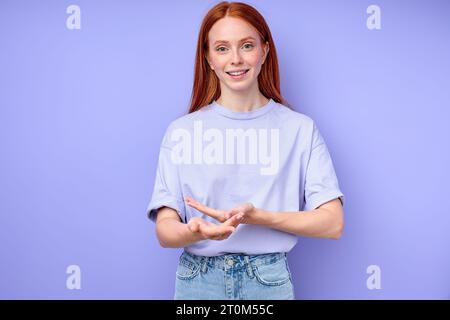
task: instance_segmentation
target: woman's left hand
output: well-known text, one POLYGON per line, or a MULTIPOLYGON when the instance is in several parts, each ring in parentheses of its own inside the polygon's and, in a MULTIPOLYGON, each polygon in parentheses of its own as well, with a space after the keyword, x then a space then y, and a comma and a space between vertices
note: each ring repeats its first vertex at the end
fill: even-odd
POLYGON ((238 206, 229 210, 222 210, 214 209, 202 204, 191 197, 186 197, 185 200, 188 205, 209 216, 221 222, 223 222, 235 215, 242 213, 243 215, 242 220, 241 218, 240 223, 251 224, 256 224, 256 217, 257 211, 253 204, 249 203, 245 203, 238 206))

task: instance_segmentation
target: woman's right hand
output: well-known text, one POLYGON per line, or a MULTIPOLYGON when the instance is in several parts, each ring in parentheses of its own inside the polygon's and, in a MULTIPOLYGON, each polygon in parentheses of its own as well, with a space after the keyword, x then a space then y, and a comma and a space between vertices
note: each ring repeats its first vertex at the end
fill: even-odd
POLYGON ((242 218, 242 214, 238 214, 231 217, 220 224, 215 224, 205 220, 199 217, 194 217, 189 221, 187 225, 189 230, 194 233, 200 236, 204 240, 208 239, 215 240, 222 240, 226 239, 234 232, 236 228, 239 224, 242 218))

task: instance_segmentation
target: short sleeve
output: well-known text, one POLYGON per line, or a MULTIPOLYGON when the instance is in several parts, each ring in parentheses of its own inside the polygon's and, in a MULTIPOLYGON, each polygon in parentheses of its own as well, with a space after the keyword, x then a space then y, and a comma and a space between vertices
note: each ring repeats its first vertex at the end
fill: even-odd
POLYGON ((147 217, 154 222, 156 221, 157 210, 164 206, 169 207, 177 211, 182 221, 185 221, 185 207, 181 192, 177 165, 171 159, 171 149, 163 144, 162 143, 160 150, 156 174, 152 196, 147 208, 147 217))
POLYGON ((344 196, 339 187, 338 181, 330 154, 324 140, 317 127, 314 122, 313 127, 311 149, 310 157, 308 162, 305 179, 304 198, 304 211, 311 211, 323 204, 334 199, 339 198, 343 206, 344 203, 344 196))

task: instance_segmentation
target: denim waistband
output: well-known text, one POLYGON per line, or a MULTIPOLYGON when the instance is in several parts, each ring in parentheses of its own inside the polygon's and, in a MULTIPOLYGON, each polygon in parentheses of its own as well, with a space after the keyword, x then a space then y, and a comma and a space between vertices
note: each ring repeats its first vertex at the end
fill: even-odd
POLYGON ((287 258, 287 253, 283 252, 270 253, 254 255, 248 255, 237 253, 231 253, 218 256, 202 256, 196 255, 185 250, 182 254, 182 258, 192 263, 197 263, 201 265, 203 269, 209 267, 214 267, 223 269, 238 268, 256 266, 273 263, 280 259, 287 258))

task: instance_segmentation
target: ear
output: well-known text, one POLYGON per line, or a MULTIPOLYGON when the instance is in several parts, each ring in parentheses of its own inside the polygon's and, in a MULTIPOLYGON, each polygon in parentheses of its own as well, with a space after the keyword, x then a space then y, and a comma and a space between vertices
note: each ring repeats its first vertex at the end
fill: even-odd
POLYGON ((265 45, 264 46, 264 53, 262 65, 264 63, 267 57, 268 53, 270 49, 269 42, 266 41, 265 45))
POLYGON ((214 68, 212 64, 208 59, 207 62, 211 69, 214 70, 214 68))
POLYGON ((207 63, 210 67, 213 71, 214 69, 214 68, 210 60, 209 61, 208 53, 205 54, 205 59, 207 63))

